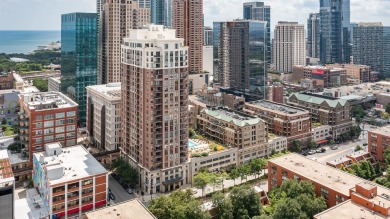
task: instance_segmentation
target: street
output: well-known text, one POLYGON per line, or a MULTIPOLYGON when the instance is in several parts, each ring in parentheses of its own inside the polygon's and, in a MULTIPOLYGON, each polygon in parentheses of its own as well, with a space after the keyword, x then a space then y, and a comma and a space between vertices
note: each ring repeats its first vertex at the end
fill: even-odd
POLYGON ((113 193, 116 199, 110 201, 111 204, 115 203, 120 203, 132 199, 136 198, 136 195, 134 194, 128 194, 124 189, 110 174, 109 177, 109 188, 111 189, 112 195, 113 193))

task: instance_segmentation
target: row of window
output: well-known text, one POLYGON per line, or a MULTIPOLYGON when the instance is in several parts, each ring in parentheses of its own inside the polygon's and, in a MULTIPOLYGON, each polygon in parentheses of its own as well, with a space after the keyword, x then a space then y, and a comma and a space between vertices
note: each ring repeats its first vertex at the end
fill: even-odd
MULTIPOLYGON (((55 118, 65 118, 65 112, 59 112, 61 113, 51 114, 45 114, 43 118, 45 120, 53 120, 55 118)), ((70 112, 66 112, 66 117, 74 117, 76 116, 76 112, 74 111, 68 111, 70 112)), ((42 121, 42 115, 37 115, 36 118, 37 121, 42 121)))

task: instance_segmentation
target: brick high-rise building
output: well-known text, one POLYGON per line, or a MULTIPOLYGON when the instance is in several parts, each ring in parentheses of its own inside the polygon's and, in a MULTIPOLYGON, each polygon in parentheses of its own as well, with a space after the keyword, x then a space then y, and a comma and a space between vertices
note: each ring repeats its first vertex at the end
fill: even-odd
POLYGON ((98 84, 104 84, 117 82, 121 81, 120 72, 121 56, 120 58, 122 38, 127 37, 130 29, 138 29, 150 23, 150 8, 141 8, 136 1, 124 0, 106 0, 100 15, 101 17, 99 25, 99 42, 98 79, 98 84))
POLYGON ((140 174, 139 183, 142 190, 150 193, 170 191, 178 188, 182 185, 189 183, 188 176, 188 86, 188 47, 183 46, 185 40, 176 38, 175 30, 165 28, 161 25, 149 25, 147 29, 139 29, 131 30, 129 38, 125 38, 122 47, 122 105, 123 109, 121 155, 127 159, 131 165, 136 166, 140 174))
POLYGON ((189 61, 189 73, 198 73, 203 71, 203 9, 203 0, 172 0, 172 28, 176 30, 176 37, 184 39, 184 45, 189 47, 188 57, 189 61))
POLYGON ((299 24, 296 22, 279 22, 275 28, 275 36, 273 42, 273 63, 274 67, 277 71, 286 72, 292 72, 294 65, 306 65, 306 42, 304 25, 299 24))
POLYGON ((368 131, 368 150, 372 155, 373 157, 379 161, 384 163, 385 161, 384 155, 385 151, 389 148, 390 142, 390 126, 385 126, 387 127, 381 127, 375 130, 368 131))

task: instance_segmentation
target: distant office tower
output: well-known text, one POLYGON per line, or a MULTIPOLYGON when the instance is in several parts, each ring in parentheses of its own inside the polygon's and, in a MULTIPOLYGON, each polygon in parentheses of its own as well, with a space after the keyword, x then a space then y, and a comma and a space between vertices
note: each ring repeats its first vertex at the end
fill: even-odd
POLYGON ((103 7, 105 3, 105 0, 97 0, 97 6, 96 10, 97 8, 96 12, 97 10, 98 19, 99 19, 101 11, 103 10, 103 7))
POLYGON ((77 13, 62 14, 61 35, 61 41, 62 45, 61 50, 61 92, 69 96, 79 104, 78 113, 78 123, 81 127, 85 126, 86 118, 86 87, 97 83, 97 70, 98 46, 97 13, 77 13))
POLYGON ((342 59, 343 63, 350 63, 351 61, 352 47, 352 42, 350 37, 351 33, 350 11, 350 0, 343 0, 343 5, 342 12, 343 10, 342 25, 342 32, 343 30, 342 36, 343 42, 342 59))
POLYGON ((377 71, 383 74, 383 45, 384 47, 383 41, 383 37, 384 29, 381 23, 359 23, 358 26, 353 28, 354 33, 353 34, 353 44, 354 64, 359 64, 366 65, 370 66, 372 71, 377 71))
POLYGON ((151 8, 150 6, 151 12, 151 23, 159 25, 163 25, 166 27, 171 27, 172 25, 172 0, 151 0, 151 8))
POLYGON ((343 61, 343 0, 320 0, 320 28, 321 32, 320 37, 320 60, 323 64, 342 63, 343 61))
MULTIPOLYGON (((272 57, 271 29, 270 27, 271 21, 271 10, 270 6, 265 5, 264 2, 260 2, 254 1, 256 2, 249 2, 243 3, 243 19, 250 20, 254 20, 265 21, 267 22, 266 29, 267 38, 266 36, 267 51, 266 49, 267 54, 266 56, 268 65, 272 63, 271 59, 272 57)), ((267 70, 269 66, 266 67, 267 70)))
POLYGON ((204 46, 212 46, 213 44, 213 29, 211 27, 207 27, 207 26, 203 28, 203 34, 204 38, 203 42, 204 46))
POLYGON ((319 58, 320 56, 320 18, 319 13, 310 13, 309 17, 307 21, 307 56, 310 57, 315 58, 319 58))
POLYGON ((279 22, 275 27, 274 39, 273 44, 273 65, 276 70, 282 72, 292 72, 294 65, 305 65, 306 61, 306 51, 305 46, 306 42, 304 25, 299 24, 296 22, 279 22))
POLYGON ((129 30, 130 36, 124 39, 122 46, 122 104, 123 108, 122 117, 122 145, 120 149, 123 156, 127 157, 131 165, 137 166, 140 175, 139 182, 142 190, 150 193, 170 191, 177 189, 182 185, 189 183, 188 175, 189 171, 188 156, 188 65, 187 57, 188 47, 183 46, 184 40, 176 37, 175 30, 165 28, 161 25, 151 25, 146 29, 129 30))
POLYGON ((184 46, 188 46, 188 69, 190 74, 203 72, 203 63, 202 59, 203 55, 203 0, 173 0, 172 3, 173 13, 172 28, 176 30, 176 37, 184 39, 184 46))
POLYGON ((151 0, 136 0, 136 1, 138 4, 139 8, 149 8, 150 10, 151 4, 151 0))
POLYGON ((383 73, 384 78, 390 78, 390 27, 388 26, 384 26, 383 29, 383 73))
POLYGON ((265 98, 267 94, 266 91, 267 81, 266 60, 267 60, 266 45, 267 40, 266 27, 267 23, 263 21, 247 20, 234 20, 236 21, 220 22, 214 22, 214 59, 214 81, 222 86, 236 88, 240 90, 258 90, 261 95, 265 98))
POLYGON ((146 8, 139 8, 136 1, 106 0, 103 10, 101 14, 101 19, 99 27, 99 49, 98 80, 98 84, 104 84, 117 82, 121 81, 120 71, 121 59, 120 55, 121 53, 121 48, 122 39, 128 36, 129 29, 138 29, 150 23, 150 9, 146 8))

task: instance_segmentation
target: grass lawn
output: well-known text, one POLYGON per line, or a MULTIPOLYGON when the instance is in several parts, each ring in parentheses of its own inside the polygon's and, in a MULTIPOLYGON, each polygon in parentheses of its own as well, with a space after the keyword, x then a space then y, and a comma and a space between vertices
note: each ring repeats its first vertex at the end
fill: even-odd
POLYGON ((12 127, 8 125, 2 125, 2 129, 4 127, 6 127, 5 131, 3 132, 3 136, 10 136, 14 135, 14 131, 12 127))

